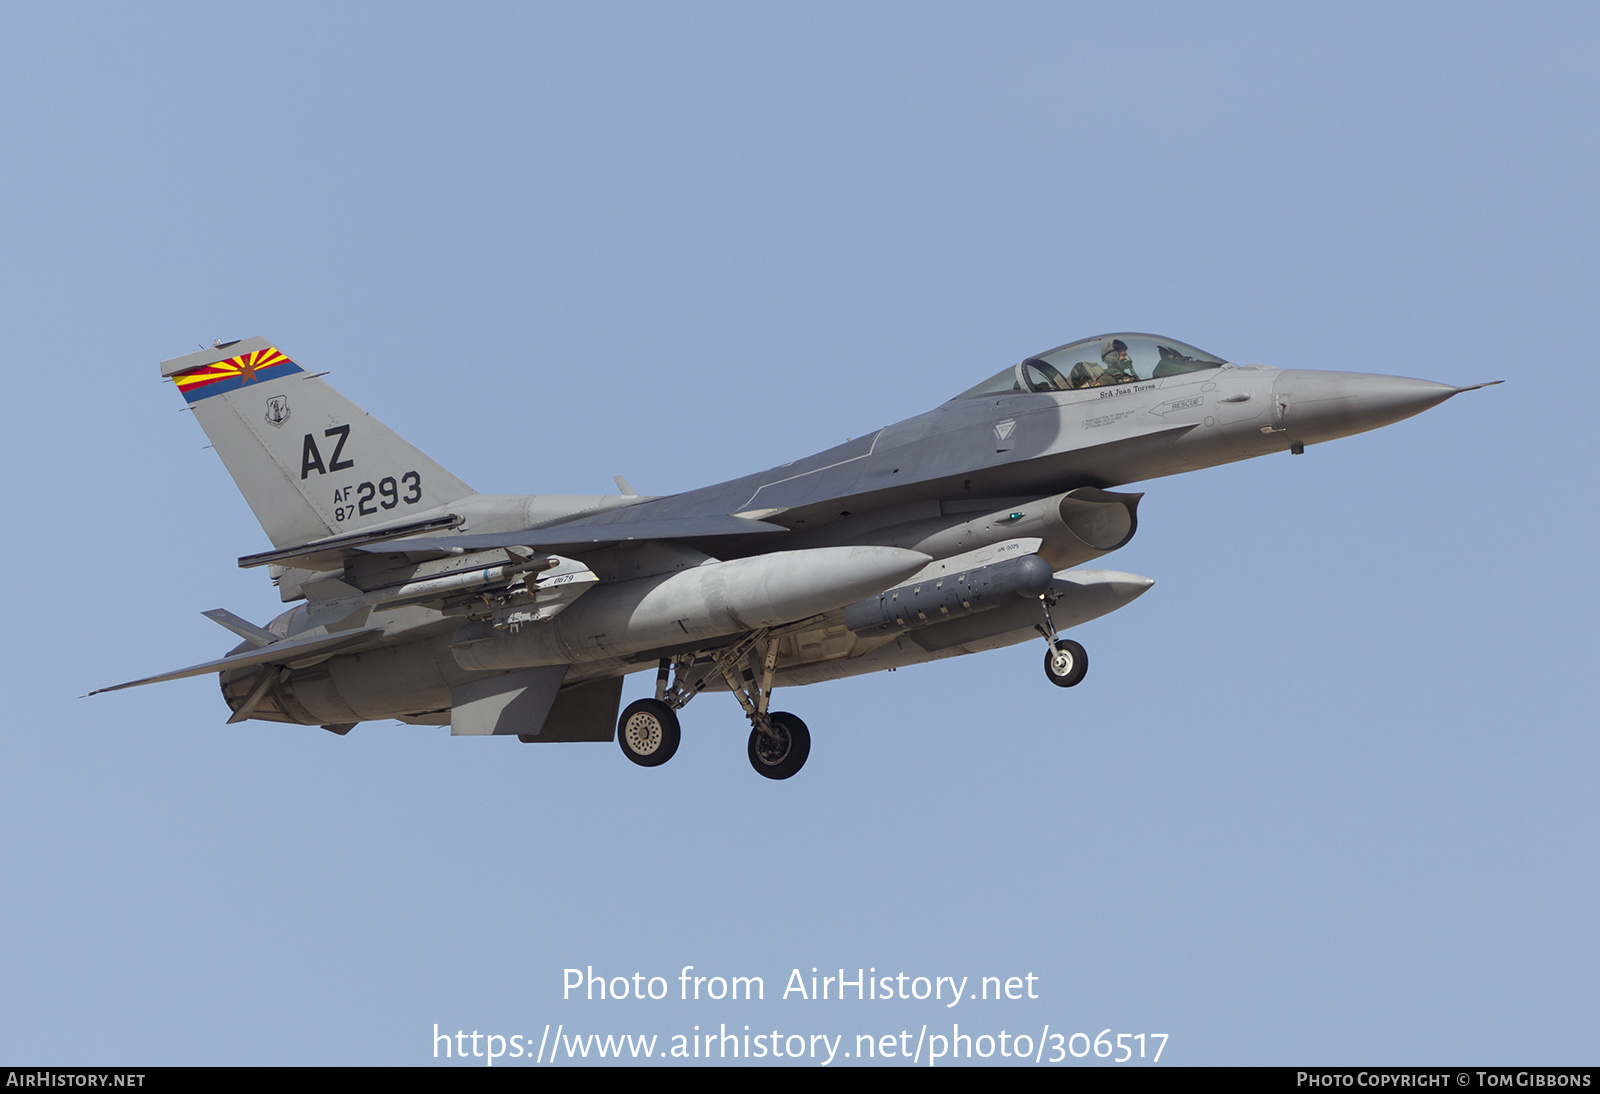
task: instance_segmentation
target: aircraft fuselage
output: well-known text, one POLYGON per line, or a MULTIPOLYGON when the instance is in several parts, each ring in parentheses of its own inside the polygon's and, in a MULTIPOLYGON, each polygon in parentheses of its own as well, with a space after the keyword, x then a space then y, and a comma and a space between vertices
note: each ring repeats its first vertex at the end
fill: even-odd
MULTIPOLYGON (((378 613, 368 622, 415 635, 414 642, 341 656, 292 674, 284 683, 285 713, 297 721, 339 723, 389 717, 446 720, 452 690, 484 673, 569 663, 568 684, 647 667, 659 656, 767 621, 726 616, 684 625, 678 642, 671 641, 671 610, 655 613, 667 624, 641 628, 632 646, 617 637, 664 597, 660 590, 709 559, 759 558, 853 545, 916 551, 935 559, 1031 536, 1043 541, 1038 551, 1059 571, 1099 556, 1131 539, 1137 495, 1095 496, 1092 488, 1107 488, 1263 455, 1387 424, 1454 394, 1449 386, 1411 380, 1351 411, 1356 393, 1392 378, 1229 366, 1116 386, 1057 392, 1018 392, 958 400, 803 459, 702 489, 626 504, 629 517, 660 520, 733 513, 784 524, 788 534, 661 548, 618 546, 598 553, 594 566, 655 552, 642 573, 601 587, 542 630, 473 638, 453 620, 417 607, 378 613), (1299 398, 1306 387, 1321 399, 1299 398)), ((840 609, 787 639, 776 675, 778 684, 812 682, 1010 644, 1035 636, 1034 611, 1021 602, 999 613, 943 622, 888 640, 853 635, 840 623, 840 609)), ((1150 585, 1118 574, 1099 590, 1061 584, 1078 601, 1061 611, 1070 626, 1123 605, 1150 585)), ((485 511, 472 523, 475 531, 525 520, 526 502, 507 498, 505 519, 485 511)), ((290 634, 307 624, 303 608, 284 619, 290 634)), ((248 673, 224 691, 236 702, 248 673)))
POLYGON ((750 762, 767 778, 788 778, 806 762, 810 733, 796 716, 766 709, 773 689, 1044 639, 1046 677, 1059 687, 1076 686, 1087 670, 1087 651, 1058 633, 1126 605, 1152 586, 1148 577, 1078 567, 1124 546, 1136 533, 1139 496, 1113 488, 1330 440, 1401 420, 1466 389, 1396 377, 1232 365, 1195 347, 1153 335, 1123 334, 1081 340, 1024 360, 931 410, 800 460, 679 495, 641 498, 619 478, 619 496, 481 495, 266 341, 250 338, 162 362, 267 533, 273 549, 239 559, 241 567, 270 566, 282 600, 305 600, 263 629, 219 608, 206 614, 246 640, 226 657, 117 687, 217 672, 233 717, 320 724, 339 733, 375 718, 450 725, 456 735, 515 734, 525 741, 617 740, 633 763, 653 767, 670 759, 679 741, 676 711, 702 690, 731 690, 751 721, 750 762), (636 701, 614 723, 624 675, 650 666, 658 669, 655 698, 636 701))

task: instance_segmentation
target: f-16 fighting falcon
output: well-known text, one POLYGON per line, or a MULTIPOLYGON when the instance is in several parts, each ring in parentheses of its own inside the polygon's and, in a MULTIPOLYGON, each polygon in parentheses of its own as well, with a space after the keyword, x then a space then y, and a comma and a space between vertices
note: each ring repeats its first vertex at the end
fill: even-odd
POLYGON ((450 726, 454 735, 511 735, 525 743, 617 740, 625 757, 646 768, 667 763, 680 743, 679 711, 702 691, 730 690, 751 723, 747 756, 759 775, 785 780, 807 762, 811 734, 797 715, 770 709, 772 690, 1041 640, 1049 683, 1070 688, 1085 679, 1088 655, 1060 632, 1124 607, 1154 583, 1133 573, 1077 568, 1130 542, 1141 495, 1110 488, 1318 443, 1392 424, 1472 388, 1390 376, 1235 365, 1171 338, 1121 332, 1071 343, 1022 360, 929 411, 798 461, 705 488, 665 497, 640 496, 619 476, 617 496, 479 494, 261 337, 231 342, 162 362, 265 530, 273 549, 239 558, 241 568, 266 567, 284 602, 299 604, 262 627, 220 608, 204 613, 243 640, 226 657, 116 686, 120 688, 216 673, 232 717, 313 725, 341 734, 370 719, 450 726), (624 675, 654 668, 655 693, 618 712, 624 675))

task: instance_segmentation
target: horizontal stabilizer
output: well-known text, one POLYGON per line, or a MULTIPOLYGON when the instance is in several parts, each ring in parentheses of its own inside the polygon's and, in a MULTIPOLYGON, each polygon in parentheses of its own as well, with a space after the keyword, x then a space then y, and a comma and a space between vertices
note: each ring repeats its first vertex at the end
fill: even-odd
POLYGON ((219 672, 230 669, 271 664, 297 666, 320 660, 343 648, 352 646, 382 632, 382 628, 368 628, 334 635, 319 634, 287 639, 268 646, 182 669, 95 690, 90 695, 138 686, 219 672))
POLYGON ((785 526, 729 515, 648 520, 578 521, 542 528, 510 532, 425 537, 387 542, 380 551, 445 551, 457 549, 474 550, 522 546, 551 549, 583 549, 629 541, 690 539, 789 532, 785 526))
POLYGON ((291 547, 240 557, 237 561, 240 568, 252 568, 270 564, 287 565, 292 563, 303 569, 339 569, 343 552, 369 545, 423 532, 442 531, 459 525, 463 520, 459 515, 447 514, 443 516, 388 527, 317 540, 291 547))

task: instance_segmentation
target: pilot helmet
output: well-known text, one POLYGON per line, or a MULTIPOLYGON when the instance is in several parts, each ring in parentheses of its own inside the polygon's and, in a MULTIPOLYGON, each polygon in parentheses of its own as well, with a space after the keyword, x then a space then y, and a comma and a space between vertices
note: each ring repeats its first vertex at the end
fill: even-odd
POLYGON ((1103 347, 1101 355, 1102 361, 1116 361, 1126 356, 1128 348, 1126 343, 1120 339, 1112 339, 1103 347))

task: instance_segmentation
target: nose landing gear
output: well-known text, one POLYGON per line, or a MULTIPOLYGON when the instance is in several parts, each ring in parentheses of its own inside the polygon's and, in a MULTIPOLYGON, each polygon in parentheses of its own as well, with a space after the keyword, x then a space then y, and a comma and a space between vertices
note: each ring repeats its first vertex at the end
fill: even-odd
POLYGON ((1058 639, 1054 647, 1046 651, 1044 664, 1047 680, 1060 687, 1071 687, 1082 681, 1088 669, 1087 655, 1083 646, 1075 641, 1058 639))
POLYGON ((1047 598, 1041 596, 1041 606, 1045 622, 1037 627, 1049 646, 1044 659, 1045 674, 1051 683, 1064 688, 1073 687, 1084 679, 1088 670, 1088 659, 1086 649, 1076 641, 1059 638, 1050 613, 1050 604, 1047 598))

